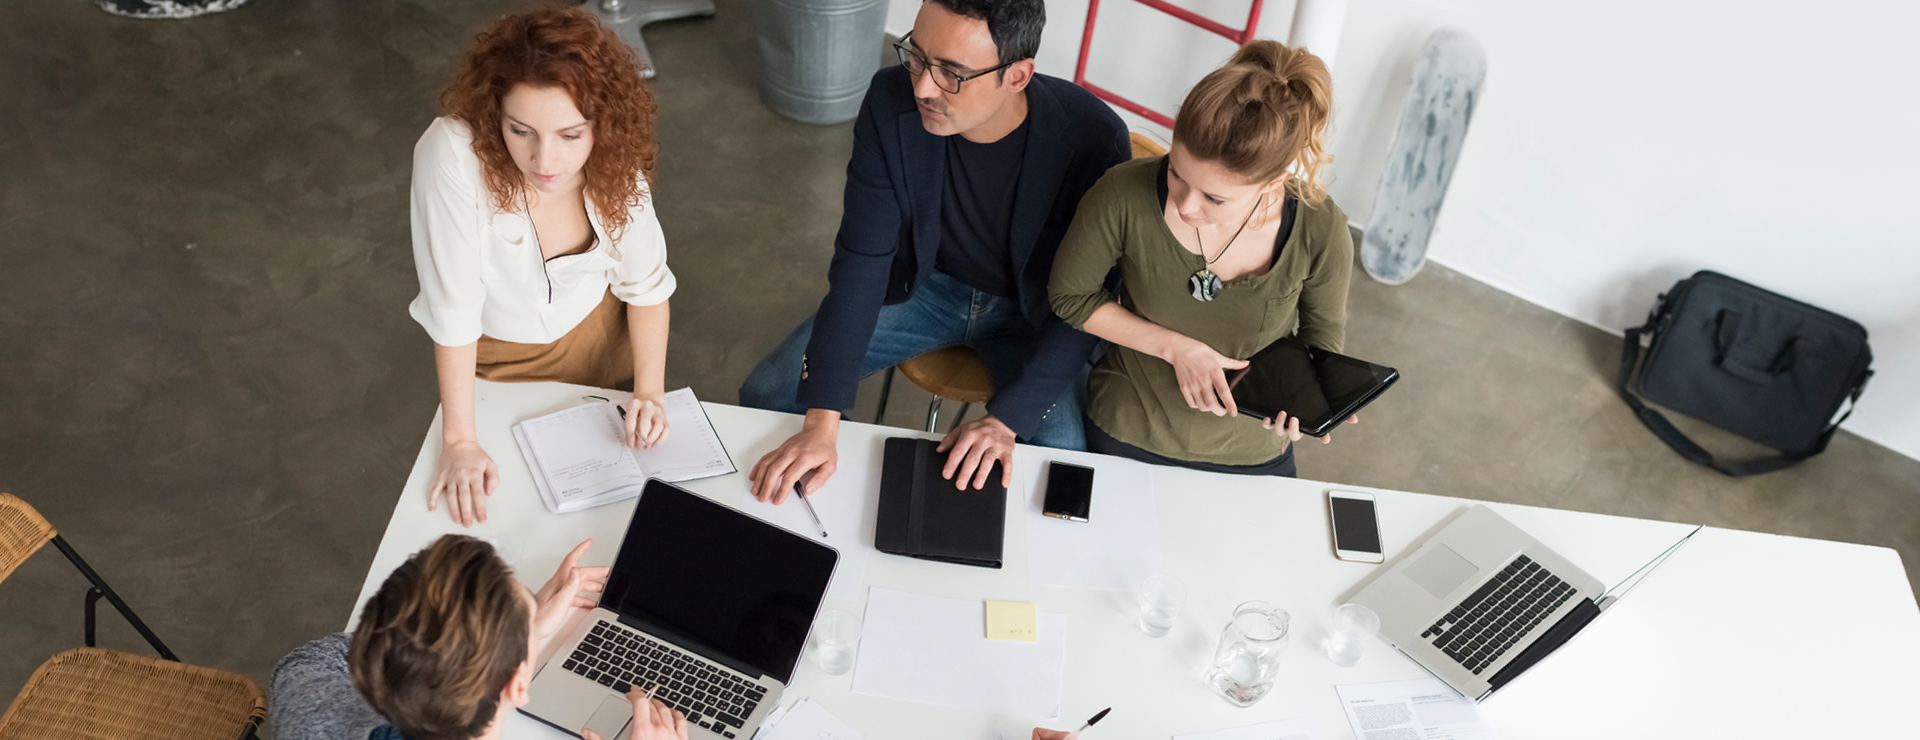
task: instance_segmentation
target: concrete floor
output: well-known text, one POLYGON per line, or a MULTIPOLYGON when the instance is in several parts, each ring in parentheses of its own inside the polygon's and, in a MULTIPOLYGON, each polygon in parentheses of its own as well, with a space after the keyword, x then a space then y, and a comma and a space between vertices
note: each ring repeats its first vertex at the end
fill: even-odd
MULTIPOLYGON (((404 310, 416 292, 406 208, 411 146, 435 113, 434 100, 472 34, 522 1, 397 0, 382 3, 276 0, 186 22, 130 21, 69 1, 9 4, 0 20, 0 487, 35 504, 186 660, 266 678, 276 660, 296 644, 342 626, 437 404, 429 341, 404 310)), ((1306 478, 1897 547, 1914 575, 1920 544, 1920 463, 1843 432, 1825 455, 1789 471, 1738 481, 1684 463, 1640 427, 1610 389, 1619 340, 1432 265, 1410 284, 1390 289, 1360 278, 1351 297, 1350 350, 1397 364, 1407 378, 1329 446, 1309 445, 1299 457, 1306 478)), ((729 401, 752 364, 822 296, 852 129, 791 123, 758 103, 745 0, 721 0, 719 17, 654 25, 647 34, 662 72, 654 88, 662 104, 657 201, 678 279, 668 386, 692 385, 703 399, 729 401)), ((0 587, 0 697, 11 697, 43 658, 80 642, 83 579, 51 548, 31 559, 0 587)), ((914 426, 926 400, 902 380, 889 421, 914 426)), ((146 652, 130 628, 104 618, 103 644, 146 652)), ((876 383, 867 383, 859 418, 871 418, 876 383)))

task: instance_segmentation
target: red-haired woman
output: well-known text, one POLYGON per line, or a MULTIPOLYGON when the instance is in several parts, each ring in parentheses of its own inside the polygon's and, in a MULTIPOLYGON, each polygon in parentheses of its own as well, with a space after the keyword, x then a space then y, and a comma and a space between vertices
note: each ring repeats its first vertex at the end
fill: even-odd
POLYGON ((656 107, 627 46, 580 8, 541 7, 506 17, 478 36, 453 83, 440 95, 442 112, 415 146, 411 206, 412 237, 421 290, 409 311, 433 339, 443 417, 443 446, 428 505, 433 509, 444 497, 452 518, 466 526, 487 519, 484 499, 498 485, 497 467, 476 440, 472 378, 501 381, 562 381, 598 387, 632 386, 635 396, 625 406, 628 445, 658 444, 668 433, 662 404, 670 295, 677 284, 665 261, 665 242, 651 205, 647 179, 656 161, 653 125, 656 107))

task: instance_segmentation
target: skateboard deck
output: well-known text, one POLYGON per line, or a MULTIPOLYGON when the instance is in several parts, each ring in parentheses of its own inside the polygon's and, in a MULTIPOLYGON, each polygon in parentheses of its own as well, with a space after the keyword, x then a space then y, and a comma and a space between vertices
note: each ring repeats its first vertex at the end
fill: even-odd
POLYGON ((1424 265, 1427 247, 1487 72, 1485 52, 1473 37, 1458 29, 1442 28, 1429 35, 1403 103, 1402 113, 1363 238, 1360 260, 1368 274, 1384 284, 1395 285, 1409 281, 1424 265))

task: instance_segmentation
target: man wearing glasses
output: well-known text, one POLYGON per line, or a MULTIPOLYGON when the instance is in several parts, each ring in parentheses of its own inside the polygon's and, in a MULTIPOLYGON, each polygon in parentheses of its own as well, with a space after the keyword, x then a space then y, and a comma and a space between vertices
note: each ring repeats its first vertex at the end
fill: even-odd
POLYGON ((956 428, 941 443, 949 455, 945 474, 959 487, 984 487, 995 460, 1002 462, 1004 484, 1011 482, 1014 441, 1083 450, 1084 375, 1098 340, 1066 325, 1050 310, 1046 289, 1056 250, 1082 194, 1110 167, 1130 158, 1125 125, 1106 105, 1068 81, 1036 73, 1034 60, 1045 19, 1043 0, 925 0, 908 35, 896 47, 902 64, 875 74, 858 118, 827 295, 818 309, 759 364, 740 390, 742 405, 807 414, 802 431, 759 460, 749 475, 756 498, 780 504, 805 476, 807 494, 818 490, 835 471, 837 429, 842 412, 853 407, 859 379, 926 352, 953 344, 971 346, 986 360, 997 388, 984 418, 956 428))

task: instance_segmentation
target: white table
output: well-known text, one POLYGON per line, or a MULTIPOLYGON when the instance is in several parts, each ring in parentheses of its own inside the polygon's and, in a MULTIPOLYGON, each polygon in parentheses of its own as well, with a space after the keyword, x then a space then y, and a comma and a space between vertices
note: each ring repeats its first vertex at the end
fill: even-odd
MULTIPOLYGON (((803 659, 786 698, 814 698, 870 738, 1025 738, 1034 724, 1068 729, 1104 706, 1116 708, 1100 729, 1113 738, 1155 738, 1287 718, 1308 718, 1328 740, 1352 737, 1333 686, 1425 677, 1420 667, 1377 640, 1357 667, 1337 668, 1319 651, 1330 613, 1378 567, 1336 561, 1329 550, 1324 494, 1330 484, 1153 468, 1165 569, 1189 583, 1192 594, 1170 636, 1152 640, 1135 628, 1135 599, 1128 593, 1035 587, 1027 581, 1023 477, 1009 496, 1004 570, 977 569, 876 554, 867 558, 866 585, 968 599, 1017 599, 1068 615, 1066 674, 1060 719, 1038 722, 848 693, 852 675, 826 676, 803 659), (1233 708, 1201 683, 1220 632, 1236 603, 1257 599, 1276 603, 1294 616, 1291 641, 1274 694, 1250 709, 1233 708)), ((1920 614, 1897 554, 1889 549, 1724 530, 1706 530, 1581 636, 1481 707, 1503 738, 1893 737, 1916 732, 1905 703, 1920 695, 1920 614)), ((595 538, 588 564, 609 564, 632 511, 632 501, 565 515, 546 513, 510 429, 515 422, 577 405, 591 389, 555 384, 499 384, 476 382, 476 418, 481 443, 498 464, 503 482, 488 504, 490 521, 467 531, 424 504, 439 451, 440 419, 430 429, 353 611, 406 557, 447 532, 503 537, 522 580, 537 587, 575 542, 595 538)), ((1493 503, 1498 511, 1608 584, 1618 582, 1692 530, 1693 526, 1493 503)), ((689 483, 691 490, 735 505, 746 498, 745 469, 799 427, 800 417, 708 403, 707 410, 741 473, 689 483)), ((1403 553, 1473 501, 1375 489, 1388 559, 1403 553)), ((849 422, 841 427, 840 467, 878 466, 883 438, 917 433, 849 422)), ((507 736, 558 740, 562 734, 517 715, 507 736)), ((829 599, 828 606, 859 612, 864 605, 829 599)), ((871 517, 860 541, 871 544, 871 517)))

